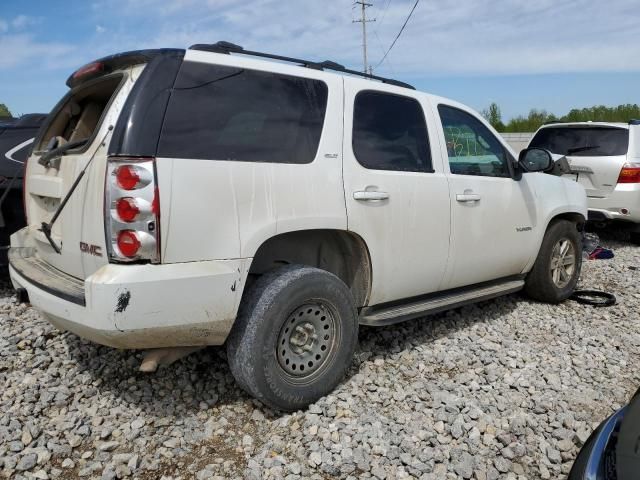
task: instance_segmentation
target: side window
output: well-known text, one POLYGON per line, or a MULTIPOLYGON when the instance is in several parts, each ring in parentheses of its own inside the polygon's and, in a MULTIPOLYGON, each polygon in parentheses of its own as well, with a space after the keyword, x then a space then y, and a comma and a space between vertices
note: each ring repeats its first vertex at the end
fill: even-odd
POLYGON ((510 177, 507 152, 495 136, 475 117, 459 109, 439 104, 438 109, 443 126, 451 174, 471 175, 497 177, 510 177))
POLYGON ((172 92, 158 148, 158 156, 201 159, 304 164, 312 162, 316 156, 323 126, 328 96, 328 86, 322 81, 240 68, 184 61, 172 92))
POLYGON ((386 93, 370 91, 361 91, 356 97, 354 107, 353 134, 352 148, 357 161, 367 169, 420 172, 433 172, 432 167, 426 122, 421 106, 415 99, 386 93))

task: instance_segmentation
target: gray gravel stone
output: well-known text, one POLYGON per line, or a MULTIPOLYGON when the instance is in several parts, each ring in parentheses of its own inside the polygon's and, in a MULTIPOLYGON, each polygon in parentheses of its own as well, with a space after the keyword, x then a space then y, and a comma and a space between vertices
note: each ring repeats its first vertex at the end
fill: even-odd
POLYGON ((42 471, 50 478, 172 478, 253 478, 257 479, 392 478, 511 480, 564 478, 595 425, 627 401, 640 383, 640 372, 633 368, 640 353, 640 273, 639 248, 629 244, 623 235, 601 236, 603 245, 616 253, 613 260, 585 261, 580 287, 610 290, 618 297, 618 306, 598 310, 569 301, 553 306, 528 301, 517 294, 390 327, 361 329, 355 363, 336 391, 302 411, 285 414, 269 411, 238 388, 230 374, 222 347, 205 349, 147 376, 136 371, 142 353, 101 347, 55 329, 32 308, 14 304, 7 286, 0 288, 0 366, 0 478, 42 478, 42 471))
POLYGON ((453 466, 454 471, 464 479, 469 479, 473 474, 474 460, 472 456, 467 452, 463 452, 457 462, 453 466))
POLYGON ((105 442, 98 445, 98 450, 103 451, 109 452, 114 450, 118 447, 120 443, 117 441, 112 441, 110 442, 105 442))
POLYGON ((16 470, 21 471, 31 470, 32 468, 36 466, 37 462, 37 454, 26 454, 19 460, 15 468, 16 470))

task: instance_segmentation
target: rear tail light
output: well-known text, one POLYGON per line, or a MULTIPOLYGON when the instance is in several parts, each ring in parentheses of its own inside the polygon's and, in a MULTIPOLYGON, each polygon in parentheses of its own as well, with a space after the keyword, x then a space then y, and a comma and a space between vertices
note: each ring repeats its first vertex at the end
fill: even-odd
POLYGON ((622 168, 619 175, 617 182, 619 184, 640 183, 640 163, 635 162, 633 163, 625 163, 622 168))
POLYGON ((141 243, 135 231, 129 230, 122 230, 118 232, 117 241, 117 245, 119 250, 122 255, 128 258, 132 258, 136 257, 141 247, 141 243))
POLYGON ((115 202, 115 214, 116 212, 115 220, 130 223, 134 222, 140 219, 148 218, 156 213, 153 208, 151 203, 142 198, 128 197, 120 197, 115 202))
POLYGON ((121 198, 116 201, 116 208, 117 218, 125 222, 130 223, 136 220, 136 219, 140 213, 140 209, 138 208, 137 203, 135 199, 130 197, 124 197, 126 198, 121 198))
POLYGON ((130 158, 110 157, 108 161, 105 189, 105 226, 110 261, 117 262, 148 261, 157 264, 160 260, 159 227, 160 217, 159 194, 156 177, 155 158, 130 158))
POLYGON ((150 173, 143 167, 136 165, 130 165, 127 164, 118 166, 115 170, 116 185, 125 190, 131 190, 143 188, 149 184, 153 179, 150 173))
POLYGON ((120 230, 117 235, 116 240, 116 245, 120 254, 127 259, 138 259, 152 256, 155 254, 156 246, 156 241, 154 237, 147 232, 132 230, 120 230))

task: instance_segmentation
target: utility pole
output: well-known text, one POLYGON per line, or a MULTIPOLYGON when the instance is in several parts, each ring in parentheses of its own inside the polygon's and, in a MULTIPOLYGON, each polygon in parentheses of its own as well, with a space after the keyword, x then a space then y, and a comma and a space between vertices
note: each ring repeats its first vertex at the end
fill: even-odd
POLYGON ((368 64, 367 53, 367 41, 366 24, 371 22, 375 22, 377 19, 366 19, 366 9, 374 4, 368 3, 364 0, 355 0, 354 5, 361 5, 361 20, 353 20, 353 23, 362 23, 363 46, 363 73, 372 75, 372 67, 368 64))

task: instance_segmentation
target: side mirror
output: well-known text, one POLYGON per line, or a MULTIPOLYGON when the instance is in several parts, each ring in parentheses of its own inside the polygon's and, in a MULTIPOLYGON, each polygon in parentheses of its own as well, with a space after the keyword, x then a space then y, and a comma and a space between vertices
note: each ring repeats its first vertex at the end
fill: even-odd
POLYGON ((519 165, 523 168, 525 172, 544 172, 550 170, 553 166, 554 162, 551 153, 547 150, 541 148, 533 147, 522 150, 519 155, 519 165))

